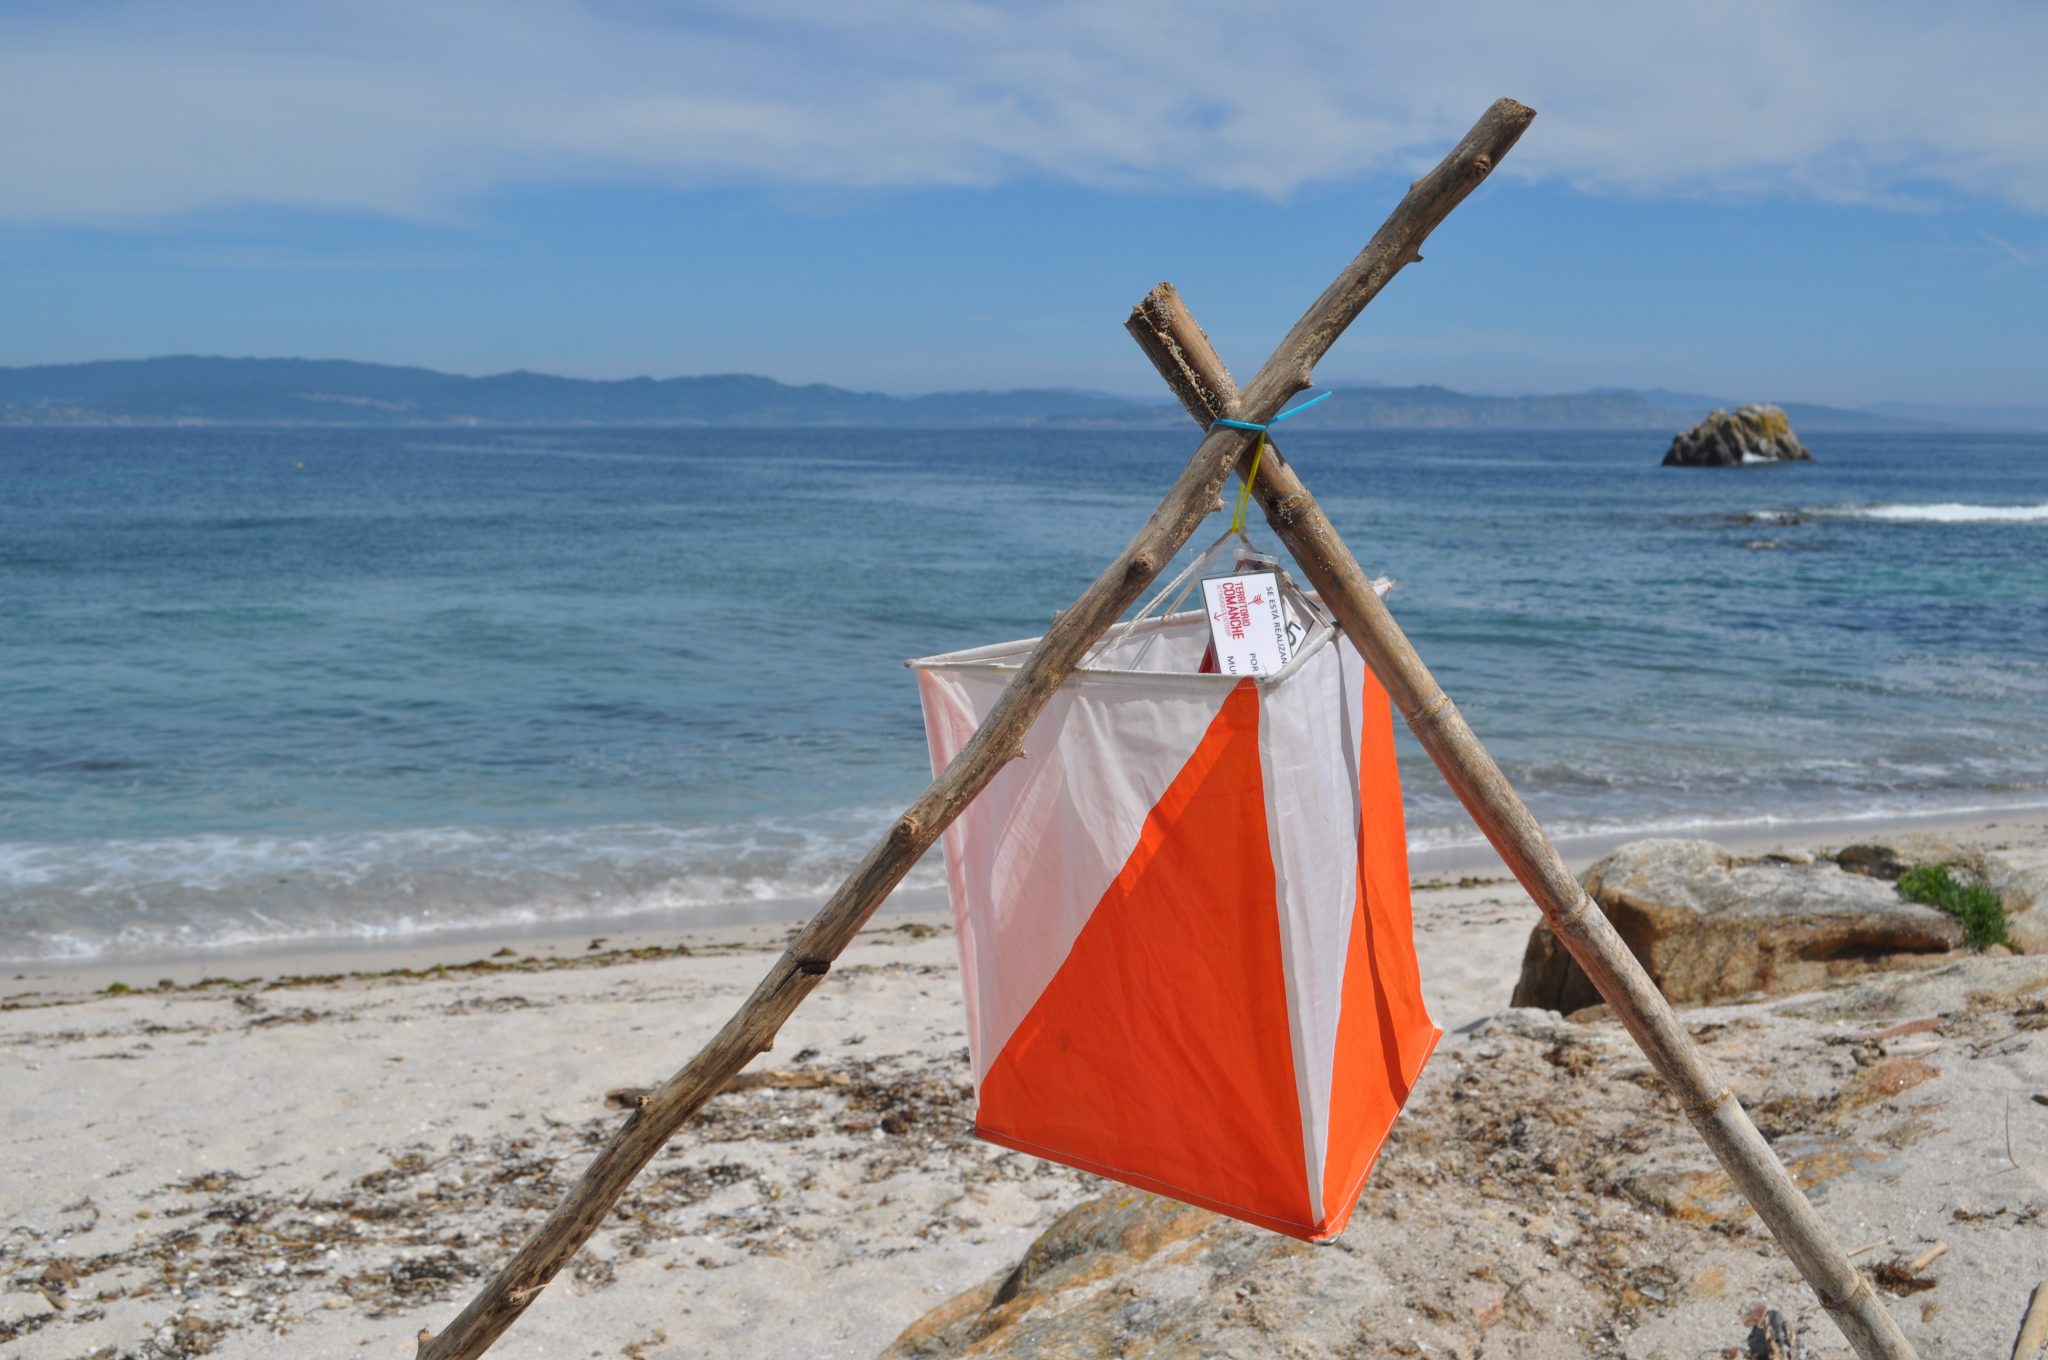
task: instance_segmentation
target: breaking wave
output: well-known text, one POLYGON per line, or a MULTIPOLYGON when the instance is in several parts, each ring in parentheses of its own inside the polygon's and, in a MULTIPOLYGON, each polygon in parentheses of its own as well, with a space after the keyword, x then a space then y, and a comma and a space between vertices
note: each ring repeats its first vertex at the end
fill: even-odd
MULTIPOLYGON (((14 963, 178 954, 196 950, 337 943, 389 943, 450 932, 654 918, 709 922, 764 912, 779 917, 801 915, 834 888, 887 821, 887 812, 827 818, 808 824, 771 820, 718 828, 680 828, 654 825, 515 831, 454 827, 302 836, 203 835, 76 844, 0 844, 0 958, 14 963)), ((913 890, 943 885, 941 858, 933 854, 905 882, 913 890)))
POLYGON ((1966 523, 2031 523, 2048 524, 2048 503, 2032 505, 2001 505, 1946 502, 1921 504, 1900 504, 1820 509, 1808 513, 1838 517, 1900 522, 1966 523))

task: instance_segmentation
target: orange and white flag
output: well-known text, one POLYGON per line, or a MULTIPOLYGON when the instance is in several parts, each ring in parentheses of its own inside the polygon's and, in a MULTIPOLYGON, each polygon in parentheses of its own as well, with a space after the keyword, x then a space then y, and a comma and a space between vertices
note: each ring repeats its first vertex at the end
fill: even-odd
MULTIPOLYGON (((981 1137, 1308 1240, 1341 1233, 1386 1135, 1441 1034, 1423 1005, 1412 935, 1405 839, 1389 701, 1348 642, 1324 627, 1269 679, 1194 673, 1209 637, 1203 614, 1181 614, 1144 625, 1077 672, 1055 695, 1028 734, 1025 758, 1009 763, 945 833, 944 848, 962 967, 981 1137)), ((935 773, 965 745, 1036 639, 914 661, 935 773)))

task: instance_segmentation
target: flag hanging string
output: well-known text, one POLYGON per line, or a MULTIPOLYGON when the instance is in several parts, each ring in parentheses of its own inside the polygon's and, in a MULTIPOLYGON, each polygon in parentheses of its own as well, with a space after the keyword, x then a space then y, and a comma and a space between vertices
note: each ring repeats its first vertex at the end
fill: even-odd
POLYGON ((1249 471, 1242 481, 1230 523, 1231 533, 1242 532, 1252 490, 1267 441, 1267 432, 1269 427, 1310 408, 1332 396, 1333 392, 1327 391, 1295 407, 1279 412, 1266 423, 1247 422, 1231 419, 1218 419, 1211 422, 1211 429, 1219 426, 1258 432, 1260 439, 1249 471))

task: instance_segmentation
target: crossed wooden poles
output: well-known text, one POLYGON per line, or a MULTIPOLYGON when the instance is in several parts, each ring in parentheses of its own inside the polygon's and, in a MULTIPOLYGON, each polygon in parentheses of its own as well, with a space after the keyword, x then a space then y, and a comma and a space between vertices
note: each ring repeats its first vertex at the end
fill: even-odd
MULTIPOLYGON (((1208 516, 1231 473, 1249 474, 1255 433, 1211 423, 1220 418, 1265 422, 1311 382, 1314 365, 1447 215, 1488 175, 1534 118, 1534 110, 1506 98, 1495 103, 1448 156, 1412 187, 1371 241, 1304 314, 1241 393, 1171 285, 1161 284, 1135 309, 1127 326, 1206 434, 1186 469, 1132 541, 1045 634, 968 744, 875 845, 774 964, 738 1012, 693 1059, 640 1102, 537 1232, 443 1331, 419 1335, 418 1360, 472 1360, 487 1350, 593 1233, 641 1170, 704 1103, 762 1051, 906 873, 1006 763, 1025 755, 1024 738, 1053 693, 1208 516)), ((1912 1360, 1912 1349, 1726 1086, 1716 1077, 1667 1002, 1582 887, 1385 608, 1364 572, 1278 449, 1268 442, 1252 489, 1267 517, 1473 818, 1672 1090, 1690 1120, 1809 1283, 1862 1360, 1912 1360)))

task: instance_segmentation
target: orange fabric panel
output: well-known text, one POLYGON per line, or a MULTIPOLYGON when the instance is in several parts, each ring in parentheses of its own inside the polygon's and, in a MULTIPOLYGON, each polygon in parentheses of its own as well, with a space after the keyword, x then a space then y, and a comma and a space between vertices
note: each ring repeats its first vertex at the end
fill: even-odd
POLYGON ((1360 768, 1362 821, 1358 851, 1359 889, 1349 944, 1339 1020, 1323 1193, 1328 1236, 1342 1232, 1386 1136, 1442 1033, 1424 1008, 1414 946, 1405 832, 1389 700, 1368 669, 1363 674, 1360 768))
POLYGON ((1259 694, 1248 678, 1234 689, 1186 764, 1148 818, 1137 848, 1078 936, 1065 962, 990 1068, 979 1093, 978 1132, 994 1141, 1300 1235, 1311 1231, 1305 1162, 1258 744, 1259 694))

